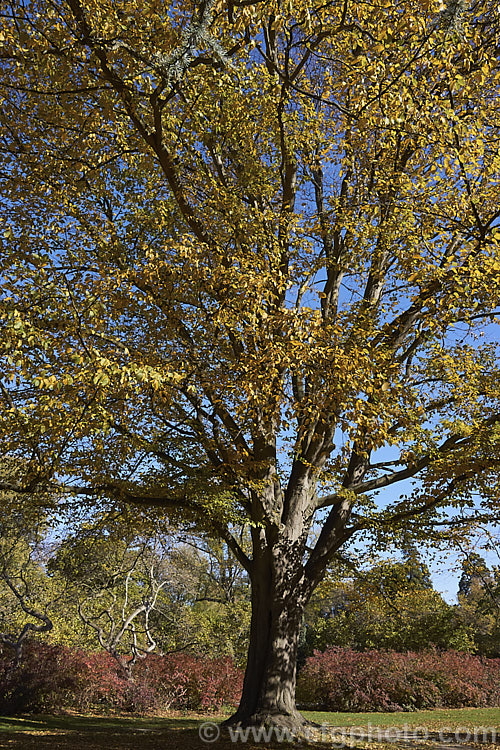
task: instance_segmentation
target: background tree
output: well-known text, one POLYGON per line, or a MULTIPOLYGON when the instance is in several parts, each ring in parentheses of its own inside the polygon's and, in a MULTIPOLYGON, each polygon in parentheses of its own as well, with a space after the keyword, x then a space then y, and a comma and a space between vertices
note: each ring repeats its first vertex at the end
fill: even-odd
POLYGON ((314 648, 323 651, 330 646, 340 646, 356 650, 375 649, 388 649, 401 652, 422 650, 433 648, 473 651, 475 646, 470 627, 466 626, 459 614, 456 607, 446 603, 429 581, 427 566, 420 562, 413 549, 411 556, 405 555, 403 561, 382 560, 365 570, 344 571, 341 575, 328 574, 317 588, 306 610, 306 635, 304 645, 301 650, 302 658, 312 655, 314 648))
POLYGON ((44 586, 45 580, 40 554, 36 542, 27 543, 25 537, 18 528, 6 528, 7 524, 2 521, 0 525, 0 642, 14 651, 14 665, 21 660, 24 642, 29 638, 53 630, 53 623, 49 610, 54 607, 54 601, 48 588, 44 586))
POLYGON ((139 537, 127 518, 119 516, 108 521, 104 518, 97 519, 81 528, 77 528, 56 547, 48 564, 49 572, 63 579, 66 589, 65 604, 68 614, 68 633, 56 628, 54 639, 77 648, 82 647, 92 650, 98 646, 114 656, 125 673, 131 678, 136 661, 154 650, 162 654, 185 652, 212 657, 229 655, 240 664, 244 662, 248 641, 249 610, 248 603, 248 588, 243 569, 230 557, 223 544, 183 533, 179 542, 173 529, 154 532, 145 528, 139 537))
POLYGON ((98 644, 114 658, 129 679, 133 678, 133 669, 136 663, 158 648, 156 628, 158 619, 167 618, 172 623, 172 615, 161 595, 170 582, 166 574, 165 562, 168 550, 167 538, 159 534, 141 537, 114 524, 112 528, 88 526, 80 530, 75 536, 66 538, 51 562, 52 569, 61 572, 72 589, 74 604, 82 621, 93 634, 98 644))
POLYGON ((482 654, 489 657, 500 657, 500 569, 497 565, 490 569, 483 558, 477 552, 469 552, 462 562, 462 575, 459 582, 458 596, 460 616, 463 624, 470 632, 477 651, 482 654))
MULTIPOLYGON (((47 532, 47 518, 42 497, 29 497, 21 504, 15 493, 0 492, 1 513, 0 518, 0 643, 12 650, 13 666, 17 666, 23 656, 23 646, 27 639, 52 631, 54 624, 53 612, 61 595, 61 591, 47 581, 45 570, 47 551, 45 543, 47 532)), ((0 467, 0 477, 10 482, 22 469, 15 461, 3 461, 0 467)))
POLYGON ((297 644, 305 606, 331 560, 350 538, 375 535, 382 546, 400 532, 428 539, 451 522, 458 527, 498 516, 499 405, 496 348, 489 323, 498 321, 499 263, 498 4, 482 0, 467 9, 453 1, 443 10, 440 3, 278 2, 189 1, 181 5, 103 0, 23 0, 1 15, 1 188, 7 209, 2 245, 2 451, 25 457, 27 474, 14 488, 23 493, 40 484, 101 504, 119 500, 184 515, 223 539, 250 575, 252 615, 244 693, 234 721, 282 723, 297 730, 302 722, 294 700, 297 644), (236 522, 249 527, 253 547, 248 554, 232 531, 236 522), (315 520, 322 526, 312 548, 308 540, 315 520))
POLYGON ((250 620, 249 591, 248 578, 246 572, 229 551, 226 544, 219 540, 201 539, 193 536, 172 550, 169 563, 172 599, 183 603, 183 611, 176 614, 179 632, 185 640, 191 640, 191 650, 213 657, 228 655, 240 666, 244 666, 248 645, 248 636, 250 620))

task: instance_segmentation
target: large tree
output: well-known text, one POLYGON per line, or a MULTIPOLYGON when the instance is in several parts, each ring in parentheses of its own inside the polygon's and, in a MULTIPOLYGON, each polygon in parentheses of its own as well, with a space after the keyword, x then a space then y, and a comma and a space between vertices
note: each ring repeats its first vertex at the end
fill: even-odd
POLYGON ((22 492, 41 484, 98 503, 115 500, 185 516, 222 537, 248 572, 252 587, 251 637, 242 700, 234 720, 301 726, 294 699, 297 642, 304 608, 330 561, 349 540, 373 534, 385 545, 398 534, 429 536, 451 522, 457 529, 498 515, 499 422, 498 373, 494 336, 500 293, 500 209, 498 4, 490 0, 371 2, 213 0, 164 3, 156 0, 20 0, 4 7, 1 17, 1 184, 6 222, 2 240, 2 449, 27 461, 29 470, 15 488, 22 492), (251 552, 233 532, 240 523, 251 531, 251 552), (321 529, 310 543, 313 523, 321 529))

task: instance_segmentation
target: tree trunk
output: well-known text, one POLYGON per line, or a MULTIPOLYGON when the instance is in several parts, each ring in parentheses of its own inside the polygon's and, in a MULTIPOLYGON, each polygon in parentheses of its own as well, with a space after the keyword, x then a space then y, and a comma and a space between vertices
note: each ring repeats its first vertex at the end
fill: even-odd
POLYGON ((307 723, 295 707, 295 696, 297 651, 304 607, 308 598, 302 568, 303 541, 291 543, 281 539, 273 547, 254 545, 253 567, 251 573, 252 595, 252 612, 248 656, 242 695, 239 707, 236 712, 226 723, 231 725, 248 726, 276 726, 298 731, 307 723))

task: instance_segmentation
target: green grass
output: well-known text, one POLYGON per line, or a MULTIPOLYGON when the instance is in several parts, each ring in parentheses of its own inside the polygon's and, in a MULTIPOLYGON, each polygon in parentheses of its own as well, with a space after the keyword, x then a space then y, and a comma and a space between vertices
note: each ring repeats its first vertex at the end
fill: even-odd
POLYGON ((438 730, 443 727, 476 727, 483 726, 495 728, 500 731, 500 707, 492 708, 471 708, 426 710, 414 712, 374 713, 344 713, 322 712, 303 712, 304 716, 317 723, 341 727, 365 727, 369 724, 376 727, 403 726, 426 726, 431 730, 438 730))

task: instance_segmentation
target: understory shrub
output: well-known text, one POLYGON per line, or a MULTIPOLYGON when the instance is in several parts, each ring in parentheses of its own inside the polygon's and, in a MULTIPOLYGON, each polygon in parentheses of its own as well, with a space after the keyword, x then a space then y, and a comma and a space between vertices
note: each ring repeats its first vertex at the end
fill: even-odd
POLYGON ((13 660, 13 655, 10 649, 3 647, 0 652, 0 712, 8 715, 25 712, 49 711, 60 706, 67 705, 73 695, 78 694, 83 687, 82 678, 82 666, 79 653, 66 648, 31 642, 24 644, 22 661, 16 665, 13 660))
MULTIPOLYGON (((236 705, 241 694, 242 674, 227 657, 210 659, 189 654, 151 655, 137 664, 132 681, 126 679, 115 660, 105 653, 92 653, 34 641, 25 645, 22 662, 15 666, 10 649, 0 648, 0 714, 9 715, 28 712, 50 712, 66 708, 132 711, 187 710, 214 711, 225 705, 236 705)), ((500 659, 487 659, 460 652, 410 652, 405 654, 377 651, 356 652, 349 649, 332 648, 322 653, 316 651, 300 672, 297 687, 297 701, 305 708, 335 711, 393 711, 443 707, 500 706, 500 659)))
POLYGON ((450 651, 434 651, 401 653, 370 650, 363 652, 357 652, 349 649, 331 648, 323 652, 315 652, 313 656, 308 658, 299 675, 297 690, 297 702, 304 707, 332 711, 393 711, 443 707, 454 708, 470 706, 500 706, 500 659, 488 659, 460 652, 450 651))
POLYGON ((169 709, 215 711, 223 705, 236 705, 241 693, 242 675, 229 658, 209 659, 186 654, 174 654, 165 656, 151 655, 137 664, 132 681, 127 679, 114 659, 107 654, 81 651, 34 641, 25 645, 22 661, 15 666, 10 649, 0 649, 0 714, 9 715, 26 712, 55 711, 65 708, 72 708, 80 710, 105 709, 142 712, 169 709))
POLYGON ((137 711, 149 708, 163 709, 215 711, 224 705, 237 705, 241 693, 243 676, 241 670, 236 668, 229 657, 213 659, 186 654, 178 653, 165 656, 151 655, 137 665, 136 675, 133 684, 128 682, 124 708, 137 711))

